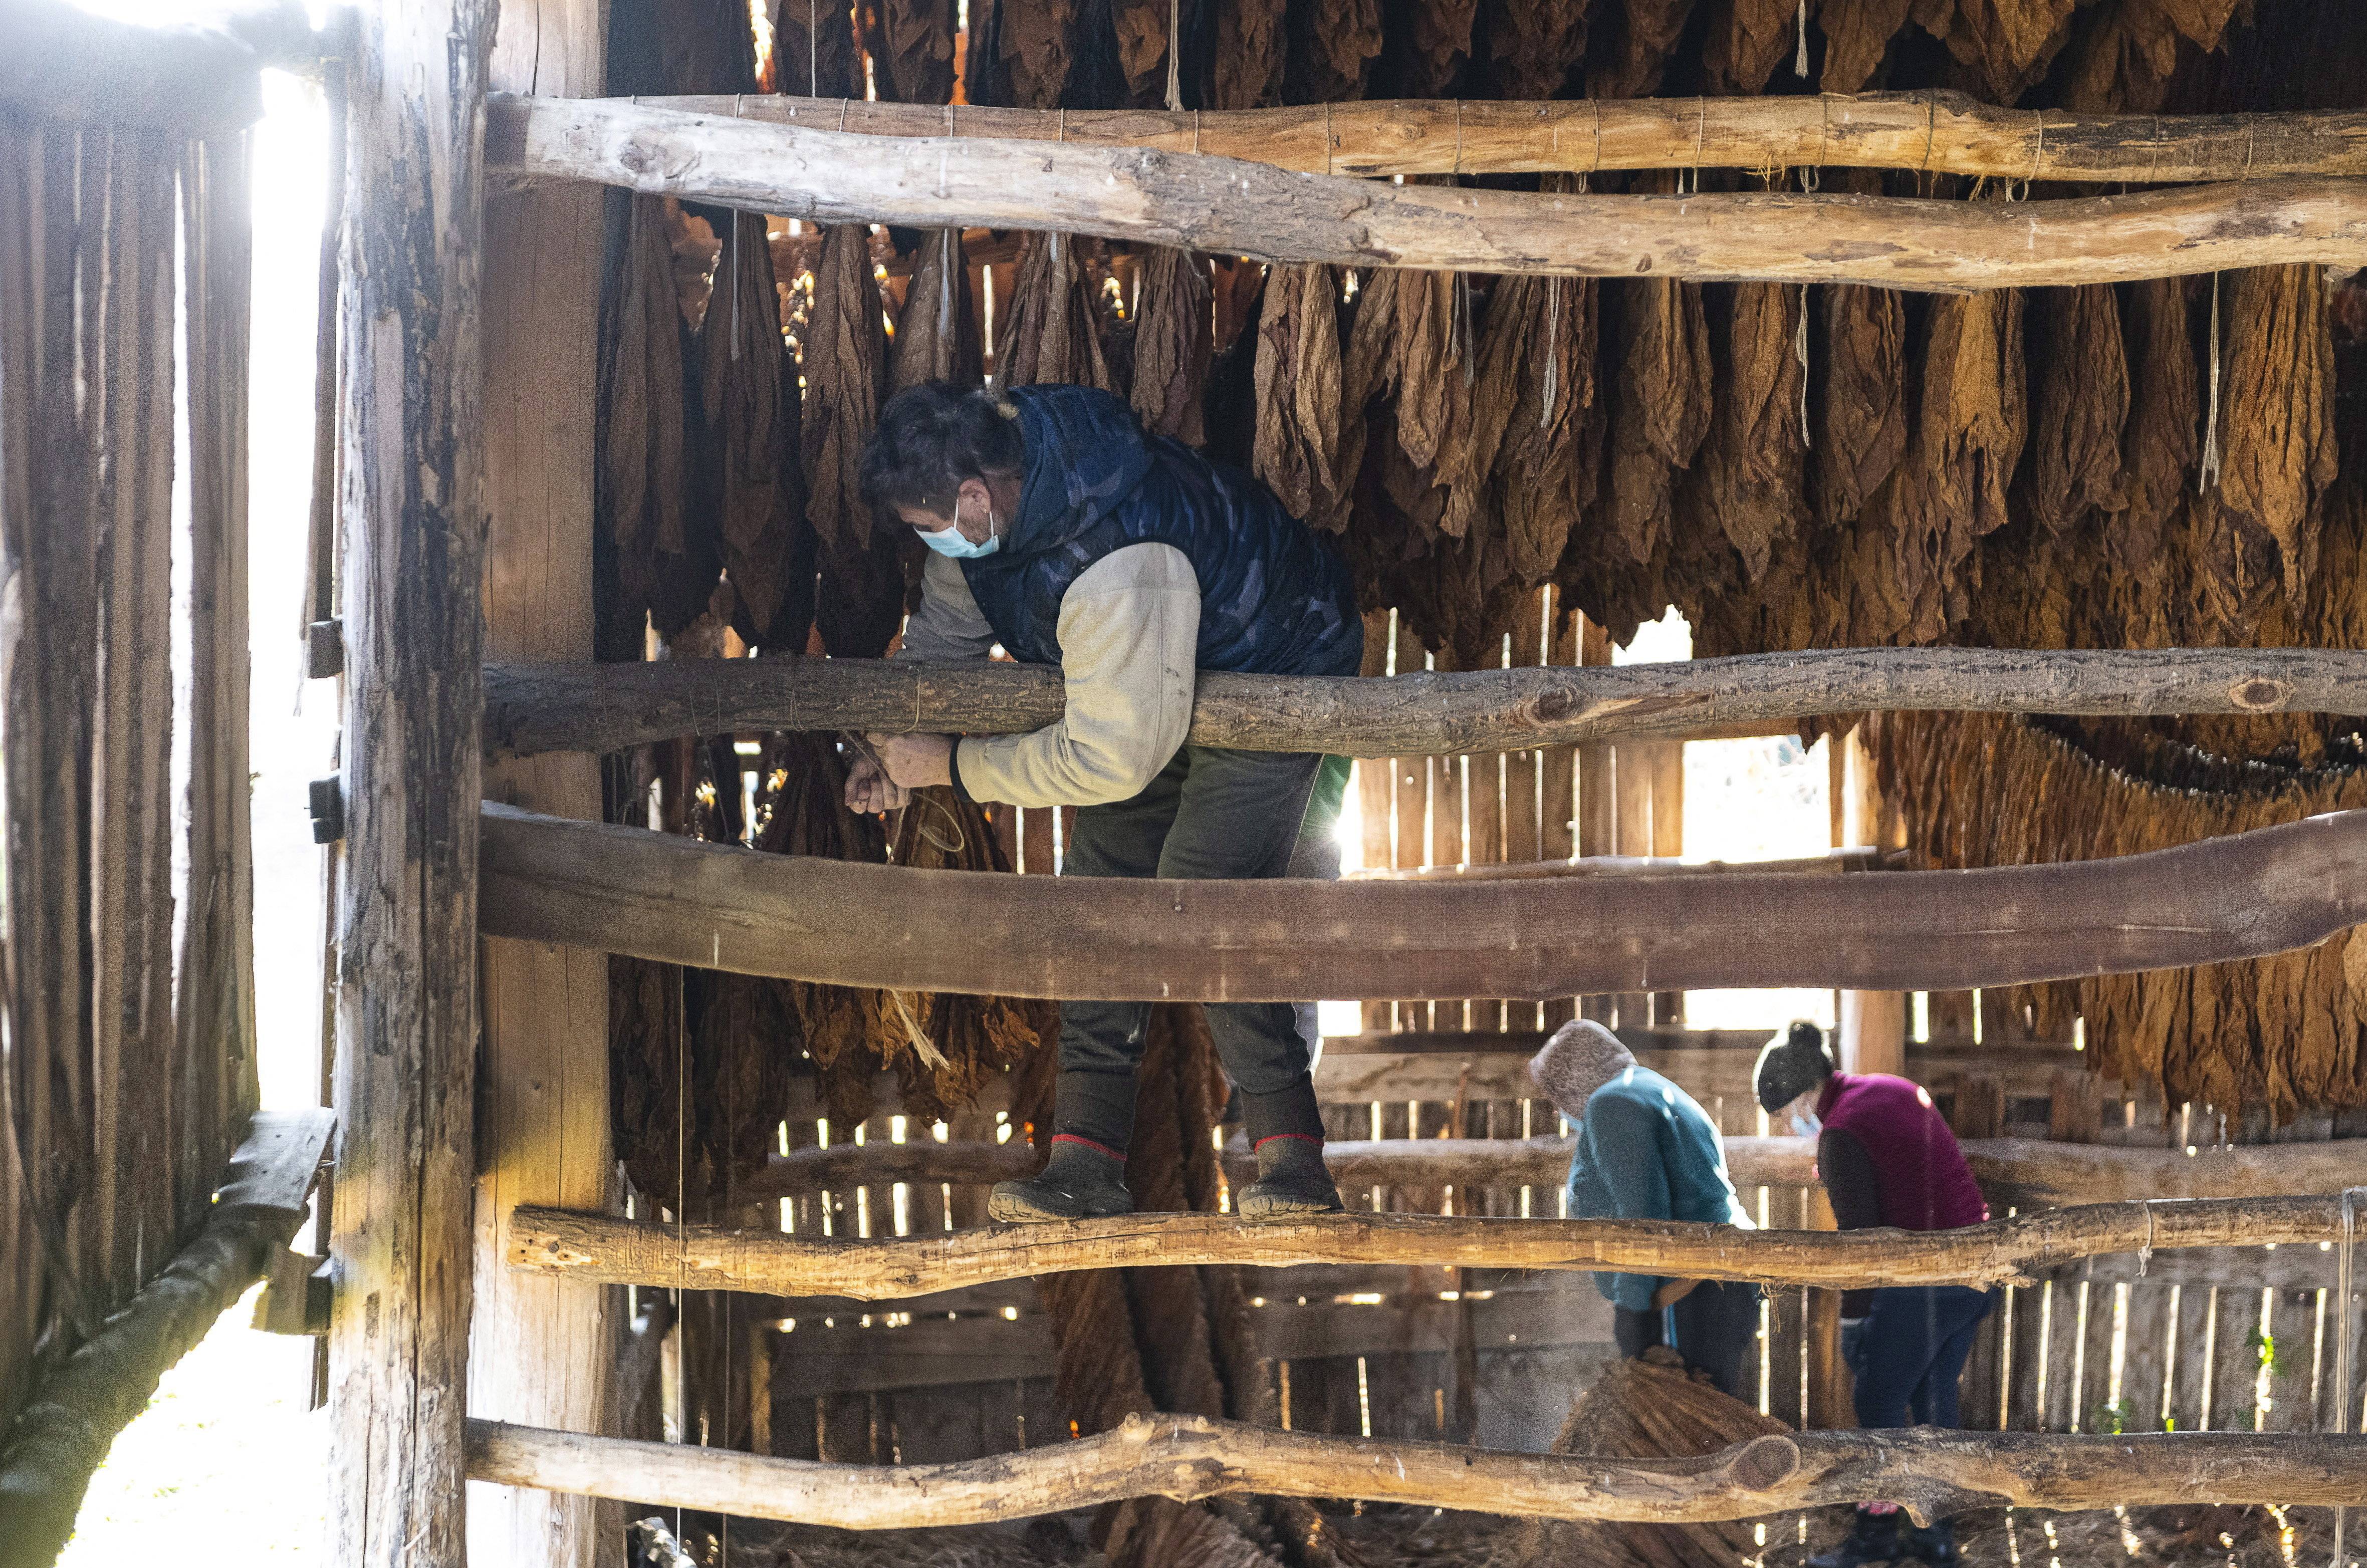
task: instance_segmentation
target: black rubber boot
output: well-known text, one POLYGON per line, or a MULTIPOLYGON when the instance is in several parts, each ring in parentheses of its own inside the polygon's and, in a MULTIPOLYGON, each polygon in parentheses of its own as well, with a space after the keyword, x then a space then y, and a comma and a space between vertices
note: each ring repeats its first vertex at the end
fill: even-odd
POLYGON ((1124 1179, 1125 1159, 1096 1144, 1072 1136, 1055 1136, 1046 1168, 1034 1179, 999 1182, 992 1188, 988 1206, 991 1218, 997 1222, 1025 1224, 1132 1214, 1134 1206, 1124 1179))
POLYGON ((1904 1547, 1909 1557, 1921 1562, 1949 1568, 1962 1562, 1962 1554, 1955 1540, 1952 1520, 1939 1518, 1930 1527, 1908 1526, 1904 1547))
POLYGON ((1235 1212, 1252 1223, 1286 1221, 1319 1213, 1342 1212, 1344 1207, 1322 1158, 1322 1140, 1297 1134, 1281 1134, 1265 1137, 1255 1148, 1260 1176, 1235 1194, 1235 1212))
POLYGON ((1833 1548, 1807 1558, 1805 1568, 1858 1568, 1862 1564, 1897 1562, 1903 1553, 1899 1525, 1903 1516, 1897 1512, 1875 1514, 1862 1509, 1856 1510, 1851 1533, 1833 1548))

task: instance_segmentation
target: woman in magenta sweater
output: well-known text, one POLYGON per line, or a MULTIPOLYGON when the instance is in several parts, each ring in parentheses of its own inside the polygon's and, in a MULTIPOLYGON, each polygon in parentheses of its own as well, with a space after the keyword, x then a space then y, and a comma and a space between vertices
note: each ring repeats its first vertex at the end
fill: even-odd
MULTIPOLYGON (((1920 1085, 1897 1076, 1837 1072, 1818 1025, 1797 1021, 1763 1050, 1756 1068, 1757 1099, 1772 1118, 1818 1137, 1817 1167, 1840 1229, 1886 1227, 1926 1232, 1981 1224, 1988 1207, 1954 1134, 1920 1085)), ((1842 1356, 1854 1375, 1854 1412, 1863 1429, 1958 1425, 1960 1379, 1978 1325, 1991 1308, 1988 1291, 1958 1286, 1886 1288, 1843 1292, 1842 1356)), ((1908 1557, 1942 1565, 1959 1561, 1949 1522, 1902 1531, 1896 1504, 1861 1504, 1850 1536, 1833 1550, 1808 1559, 1810 1568, 1841 1568, 1908 1557)))

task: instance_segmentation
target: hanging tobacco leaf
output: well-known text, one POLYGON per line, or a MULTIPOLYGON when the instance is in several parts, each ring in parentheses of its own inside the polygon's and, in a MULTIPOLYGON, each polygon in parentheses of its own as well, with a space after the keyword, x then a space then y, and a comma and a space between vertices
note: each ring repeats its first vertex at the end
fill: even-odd
POLYGON ((778 0, 773 8, 774 47, 771 60, 775 92, 801 96, 855 98, 863 97, 863 69, 854 29, 852 7, 844 3, 824 4, 822 0, 778 0))
POLYGON ((1281 104, 1286 52, 1284 0, 1218 0, 1212 108, 1230 110, 1272 107, 1281 104))
POLYGON ((1765 576, 1774 546, 1805 523, 1804 367, 1801 362, 1800 335, 1805 309, 1800 287, 1782 284, 1749 283, 1732 286, 1717 331, 1712 334, 1715 381, 1722 392, 1700 452, 1700 484, 1693 491, 1708 514, 1697 519, 1699 528, 1720 527, 1738 556, 1747 581, 1755 584, 1765 576))
POLYGON ((2064 80, 2061 106, 2075 112, 2154 113, 2162 110, 2171 76, 2177 68, 2181 39, 2205 54, 2217 50, 2237 8, 2237 0, 2122 0, 2073 41, 2074 61, 2064 80))
POLYGON ((1470 58, 1478 0, 1397 0, 1388 12, 1385 72, 1391 96, 1423 98, 1455 96, 1470 58))
POLYGON ((1170 0, 1108 0, 1110 40, 1123 100, 1119 107, 1156 107, 1165 104, 1169 58, 1170 0))
POLYGON ((1515 370, 1518 392, 1493 463, 1509 568, 1523 586, 1543 581, 1554 570, 1580 518, 1596 502, 1606 418, 1595 380, 1598 336, 1598 284, 1592 278, 1523 277, 1505 279, 1489 309, 1490 338, 1495 337, 1501 310, 1507 340, 1519 332, 1533 349, 1519 357, 1515 370))
POLYGON ((1004 387, 1048 383, 1067 383, 1117 389, 1099 335, 1099 311, 1072 236, 1032 231, 1024 239, 997 354, 996 381, 1004 387))
POLYGON ((1131 401, 1147 430, 1197 446, 1204 442, 1203 397, 1211 360, 1212 299, 1205 260, 1188 250, 1151 246, 1138 254, 1138 301, 1134 322, 1131 401))
POLYGON ((1818 84, 1821 91, 1852 94, 1864 90, 1881 67, 1891 42, 1906 25, 1915 0, 1818 0, 1816 20, 1827 44, 1818 84))
POLYGON ((687 453, 701 437, 697 388, 687 370, 693 354, 689 331, 679 308, 665 216, 666 197, 638 196, 630 199, 623 235, 606 280, 601 333, 600 400, 595 441, 595 507, 617 550, 617 596, 609 639, 613 646, 639 649, 644 619, 670 637, 704 611, 721 567, 709 509, 691 506, 687 453))
POLYGON ((668 91, 677 94, 743 94, 757 91, 753 34, 747 8, 737 0, 685 0, 667 7, 663 23, 655 28, 661 71, 668 91))
POLYGON ((982 378, 982 354, 958 229, 928 231, 916 253, 891 350, 890 391, 900 391, 929 380, 948 380, 963 386, 976 386, 982 378))
POLYGON ((2224 405, 2218 425, 2223 454, 2217 497, 2233 517, 2273 540, 2285 592, 2296 595, 2316 567, 2317 503, 2337 475, 2338 445, 2334 423, 2334 355, 2323 270, 2312 265, 2254 268, 2234 274, 2227 320, 2224 405))
POLYGON ((1800 13, 1799 0, 1712 0, 1703 60, 1709 91, 1754 96, 1764 90, 1780 62, 1789 62, 1796 47, 1800 13))
POLYGON ((1604 22, 1613 29, 1607 49, 1598 51, 1589 66, 1586 96, 1596 98, 1624 98, 1648 96, 1657 94, 1671 56, 1692 14, 1696 0, 1625 0, 1621 4, 1603 0, 1604 22))
POLYGON ((1815 440, 1810 450, 1819 513, 1831 520, 1854 519, 1894 471, 1906 446, 1907 427, 1904 310, 1897 291, 1840 284, 1818 288, 1823 331, 1812 347, 1811 363, 1821 394, 1814 402, 1815 440))
POLYGON ((1256 339, 1254 473, 1274 491, 1285 510, 1317 528, 1336 533, 1347 527, 1353 482, 1362 457, 1364 423, 1360 407, 1344 401, 1339 325, 1340 282, 1332 267, 1317 264, 1270 268, 1256 339))
POLYGON ((1316 104, 1356 99, 1365 96, 1383 45, 1381 0, 1301 0, 1287 10, 1291 36, 1286 71, 1287 96, 1290 102, 1316 104))
POLYGON ((1956 61, 1977 73, 1987 85, 1982 96, 1995 104, 2012 105, 2041 77, 2070 36, 2072 16, 2078 0, 1957 0, 1942 37, 1956 61))
POLYGON ((1557 96, 1587 51, 1589 0, 1488 0, 1486 15, 1487 38, 1498 97, 1517 100, 1544 100, 1557 96))
POLYGON ((2088 514, 2117 511, 2123 504, 2121 447, 2129 402, 2128 372, 2117 305, 2111 285, 2038 291, 2041 330, 2033 336, 2034 403, 2028 502, 2033 522, 2054 536, 2066 536, 2088 514))
POLYGON ((2202 378, 2189 328, 2184 279, 2145 280, 2129 287, 2127 341, 2136 360, 2128 388, 2129 406, 2123 431, 2122 454, 2125 504, 2101 545, 2107 555, 2131 568, 2154 559, 2160 550, 2162 532, 2183 495, 2191 489, 2191 472, 2201 452, 2202 378))
POLYGON ((840 225, 828 230, 816 263, 812 303, 804 340, 802 370, 806 386, 802 423, 803 463, 809 489, 807 517, 828 552, 864 547, 871 536, 871 520, 862 501, 857 478, 863 446, 876 423, 885 382, 886 351, 882 304, 864 225, 840 225))
POLYGON ((997 57, 1012 107, 1047 110, 1059 107, 1069 83, 1075 53, 1078 10, 1076 0, 994 0, 997 57))
POLYGON ((919 104, 943 104, 952 100, 958 0, 873 0, 878 47, 874 51, 873 77, 882 98, 919 104))
POLYGON ((716 481, 721 552, 737 603, 733 624, 745 642, 767 650, 803 652, 811 618, 814 540, 805 520, 805 495, 798 466, 799 425, 796 377, 781 335, 774 267, 762 216, 742 213, 723 251, 720 279, 701 323, 698 352, 708 440, 702 458, 716 481))
POLYGON ((1965 612, 1962 570, 1977 541, 2008 521, 2007 491, 2021 457, 2028 428, 2019 290, 1940 297, 1931 307, 1916 422, 1891 494, 1897 581, 1911 607, 1905 630, 1911 641, 1937 641, 1965 612))
POLYGON ((1699 286, 1664 278, 1625 281, 1615 292, 1619 331, 1614 338, 1619 356, 1617 391, 1611 406, 1604 535, 1634 564, 1648 561, 1668 532, 1677 473, 1691 467, 1707 433, 1713 412, 1712 364, 1699 286))

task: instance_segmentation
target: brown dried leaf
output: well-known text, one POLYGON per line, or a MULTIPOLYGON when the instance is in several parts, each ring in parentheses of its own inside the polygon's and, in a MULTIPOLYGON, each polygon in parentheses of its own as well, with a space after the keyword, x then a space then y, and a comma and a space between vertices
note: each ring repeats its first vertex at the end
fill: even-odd
POLYGON ((939 104, 952 100, 958 0, 874 0, 879 46, 873 62, 873 75, 882 98, 909 103, 939 104))
POLYGON ((1110 21, 1115 41, 1116 62, 1124 80, 1125 100, 1122 107, 1152 107, 1165 105, 1168 60, 1169 0, 1110 0, 1110 21))
POLYGON ((1219 0, 1215 61, 1213 108, 1229 110, 1273 107, 1281 104, 1286 55, 1285 0, 1219 0))
POLYGON ((762 216, 738 213, 735 235, 722 254, 724 276, 700 326, 699 356, 708 439, 702 457, 716 487, 721 550, 737 604, 735 625, 745 641, 769 650, 803 651, 811 615, 813 540, 806 526, 802 478, 798 468, 799 424, 796 380, 782 338, 773 264, 762 216))
POLYGON ((1962 571, 1977 541, 2008 521, 2006 495, 2028 433, 2019 291, 1997 290, 1937 299, 1931 309, 1916 423, 1891 493, 1897 582, 1913 607, 1906 629, 1911 641, 1934 641, 1966 613, 1962 571))
POLYGON ((1048 110, 1059 107, 1074 62, 1078 9, 1076 0, 994 0, 997 28, 996 49, 1008 85, 1009 100, 1013 107, 1048 110))
POLYGON ((774 42, 772 60, 774 92, 797 96, 856 98, 863 96, 863 71, 854 30, 852 7, 845 5, 823 5, 821 0, 777 0, 772 10, 774 42))
POLYGON ((1517 368, 1518 394, 1494 458, 1507 561, 1515 581, 1524 585, 1546 580, 1557 564, 1580 516, 1595 502, 1606 418, 1595 382, 1598 283, 1592 279, 1521 277, 1505 281, 1489 307, 1489 336, 1494 336, 1501 310, 1508 323, 1525 321, 1524 336, 1535 351, 1522 356, 1517 368))
POLYGON ((1956 61, 1978 72, 1987 84, 1985 97, 1999 105, 2011 105, 2044 74, 2048 65, 2069 38, 2072 15, 2078 0, 1955 0, 1954 12, 1943 39, 1956 61))
POLYGON ((1346 401, 1338 324, 1340 285, 1333 268, 1315 263, 1308 265, 1277 265, 1270 269, 1258 331, 1255 373, 1257 423, 1252 470, 1276 493, 1286 510, 1313 526, 1335 533, 1347 527, 1354 474, 1361 463, 1364 428, 1361 400, 1352 408, 1346 401))
POLYGON ((2033 521, 2052 535, 2066 536, 2088 513, 2113 513, 2124 504, 2121 474, 2121 446, 2130 400, 2127 366, 2114 291, 2108 284, 2038 292, 2039 329, 2033 336, 2035 411, 2028 500, 2033 521))
POLYGON ((1787 284, 1734 285, 1720 334, 1716 333, 1717 385, 1722 391, 1700 455, 1701 499, 1740 558, 1747 581, 1756 584, 1765 574, 1775 542, 1796 531, 1805 520, 1805 368, 1801 362, 1804 289, 1787 284))
POLYGON ((996 381, 1005 387, 1047 383, 1069 383, 1117 390, 1100 337, 1099 311, 1071 235, 1031 231, 1023 241, 1005 326, 997 352, 996 381))
POLYGON ((1380 0, 1303 0, 1286 10, 1291 34, 1286 73, 1289 100, 1297 103, 1327 103, 1364 97, 1383 43, 1380 0))
POLYGON ((1676 473, 1690 468, 1709 429, 1713 412, 1712 364, 1699 286, 1662 278, 1625 281, 1616 291, 1619 357, 1617 396, 1612 400, 1604 535, 1635 564, 1648 561, 1669 532, 1676 473))
POLYGON ((890 393, 931 380, 949 380, 968 387, 982 379, 982 354, 958 229, 929 231, 917 250, 891 349, 890 393))
POLYGON ((1597 98, 1625 98, 1653 96, 1658 91, 1671 56, 1692 14, 1695 0, 1625 0, 1614 12, 1610 0, 1601 0, 1614 30, 1609 50, 1599 51, 1589 66, 1586 96, 1597 98))
POLYGON ((1833 523, 1856 518, 1897 468, 1907 440, 1905 320, 1901 297, 1894 291, 1854 286, 1820 288, 1824 333, 1811 361, 1822 387, 1815 411, 1816 437, 1810 453, 1820 513, 1833 523))
POLYGON ((1819 84, 1822 91, 1852 94, 1864 89, 1881 67, 1892 39, 1906 27, 1912 0, 1818 0, 1816 18, 1827 43, 1819 84))
POLYGON ((1470 58, 1478 0, 1403 0, 1387 29, 1392 63, 1388 73, 1396 95, 1413 97, 1444 97, 1455 96, 1470 58))
POLYGON ((871 519, 862 501, 857 477, 863 446, 876 423, 885 383, 886 351, 883 310, 864 225, 832 226, 826 234, 816 264, 812 306, 805 336, 802 369, 806 387, 802 423, 803 465, 809 487, 808 519, 827 548, 863 547, 871 536, 871 519))
POLYGON ((2217 497, 2233 515, 2274 541, 2285 591, 2295 594, 2316 568, 2318 502, 2336 477, 2339 448, 2334 425, 2334 355, 2323 270, 2312 265, 2248 269, 2235 275, 2228 314, 2225 391, 2219 428, 2224 456, 2217 497))
POLYGON ((1134 334, 1130 399, 1147 431, 1197 446, 1204 442, 1203 399, 1211 359, 1212 299, 1205 260, 1189 251, 1152 246, 1138 254, 1138 287, 1134 334))
POLYGON ((1763 92, 1779 63, 1791 58, 1796 47, 1800 15, 1799 0, 1713 0, 1703 62, 1710 91, 1750 96, 1763 92))
POLYGON ((1498 96, 1507 99, 1551 99, 1559 94, 1587 51, 1589 0, 1488 0, 1487 27, 1498 96))

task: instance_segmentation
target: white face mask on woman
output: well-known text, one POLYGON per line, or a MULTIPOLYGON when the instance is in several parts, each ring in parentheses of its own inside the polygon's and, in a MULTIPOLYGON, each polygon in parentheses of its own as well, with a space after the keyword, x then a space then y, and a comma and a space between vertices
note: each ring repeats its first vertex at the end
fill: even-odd
POLYGON ((991 501, 987 506, 988 537, 982 542, 971 541, 960 532, 957 521, 935 531, 923 532, 920 536, 924 545, 940 555, 954 558, 975 558, 991 555, 998 550, 1001 542, 996 517, 991 501))
POLYGON ((1822 1124, 1815 1108, 1821 1090, 1813 1090, 1796 1097, 1786 1108, 1789 1124, 1795 1134, 1812 1138, 1820 1134, 1822 1124))

